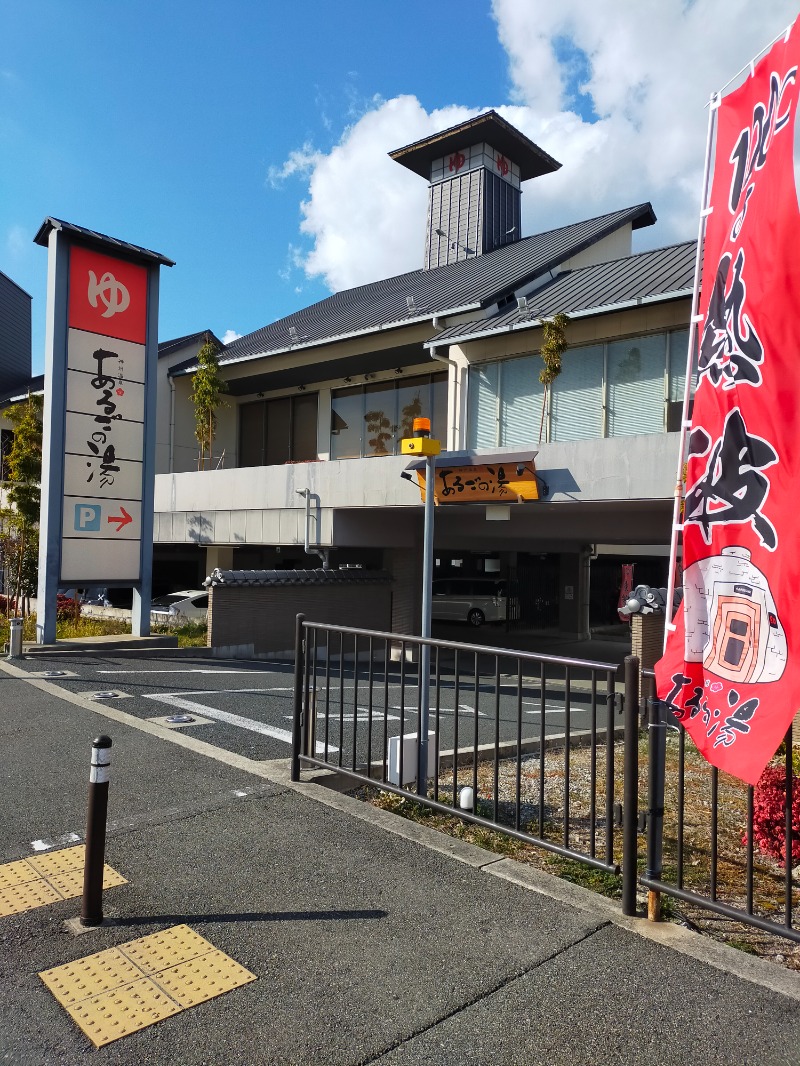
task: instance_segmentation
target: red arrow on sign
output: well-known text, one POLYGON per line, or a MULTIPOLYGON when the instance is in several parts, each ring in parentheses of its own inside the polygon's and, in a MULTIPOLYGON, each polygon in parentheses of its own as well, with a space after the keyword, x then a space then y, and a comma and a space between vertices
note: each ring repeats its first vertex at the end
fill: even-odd
POLYGON ((115 516, 109 516, 106 520, 110 523, 118 522, 117 532, 120 532, 123 527, 132 521, 132 517, 122 505, 120 508, 122 514, 115 516))

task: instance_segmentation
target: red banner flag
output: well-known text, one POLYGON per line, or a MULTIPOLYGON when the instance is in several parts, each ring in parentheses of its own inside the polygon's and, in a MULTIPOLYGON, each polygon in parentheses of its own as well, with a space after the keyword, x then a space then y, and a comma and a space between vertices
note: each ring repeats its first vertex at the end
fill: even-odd
POLYGON ((669 703, 708 762, 754 785, 778 747, 800 705, 800 616, 795 603, 800 580, 800 328, 799 211, 792 163, 800 61, 800 19, 787 37, 771 47, 741 87, 724 98, 718 108, 714 172, 703 253, 704 266, 700 304, 698 379, 689 438, 683 522, 683 601, 656 672, 659 696, 669 703))

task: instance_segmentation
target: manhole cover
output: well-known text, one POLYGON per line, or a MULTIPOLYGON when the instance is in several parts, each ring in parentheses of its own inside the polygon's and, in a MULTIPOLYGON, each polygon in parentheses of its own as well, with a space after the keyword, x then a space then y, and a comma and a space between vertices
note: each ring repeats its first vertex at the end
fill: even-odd
POLYGON ((45 671, 42 675, 44 678, 48 678, 66 676, 67 672, 60 670, 53 670, 49 671, 45 671))
POLYGON ((92 694, 91 698, 96 700, 107 699, 119 698, 119 693, 112 691, 103 691, 92 694))
POLYGON ((177 714, 167 717, 166 721, 170 724, 187 724, 196 721, 193 717, 187 714, 177 714))

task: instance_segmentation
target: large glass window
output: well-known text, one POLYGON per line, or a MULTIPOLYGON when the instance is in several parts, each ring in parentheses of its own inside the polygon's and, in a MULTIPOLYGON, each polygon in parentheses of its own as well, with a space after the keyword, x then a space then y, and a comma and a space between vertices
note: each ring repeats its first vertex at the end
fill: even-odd
POLYGON ((478 450, 536 445, 541 440, 563 441, 664 432, 665 416, 683 395, 687 334, 686 329, 569 349, 562 358, 562 371, 551 386, 548 406, 542 422, 543 387, 539 381, 542 360, 538 354, 472 366, 469 371, 467 446, 478 450))
POLYGON ((331 459, 339 459, 363 456, 398 454, 400 440, 412 435, 413 418, 426 417, 431 419, 433 436, 442 439, 446 432, 447 390, 447 374, 437 374, 396 381, 378 382, 332 392, 331 459))
POLYGON ((636 435, 663 432, 665 427, 664 414, 666 358, 666 334, 660 334, 632 339, 615 341, 608 344, 608 436, 636 435))
POLYGON ((499 386, 500 406, 499 444, 503 447, 529 447, 538 443, 542 417, 542 405, 544 398, 544 389, 538 377, 543 365, 541 359, 536 355, 506 361, 501 365, 499 386))
POLYGON ((604 353, 602 344, 567 351, 562 358, 562 372, 555 380, 551 388, 551 418, 550 439, 554 441, 566 441, 596 438, 603 436, 603 381, 604 353))
POLYGON ((498 446, 499 425, 498 398, 499 371, 501 364, 497 362, 470 367, 468 393, 469 419, 469 447, 480 450, 489 450, 498 446))
POLYGON ((239 467, 283 464, 287 462, 297 462, 313 460, 318 457, 317 444, 318 394, 284 397, 241 405, 239 412, 239 467))

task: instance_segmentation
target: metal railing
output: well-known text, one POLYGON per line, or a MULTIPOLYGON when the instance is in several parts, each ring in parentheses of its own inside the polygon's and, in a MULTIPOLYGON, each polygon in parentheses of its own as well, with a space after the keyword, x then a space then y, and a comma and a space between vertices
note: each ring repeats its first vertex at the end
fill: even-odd
POLYGON ((648 912, 653 919, 659 914, 661 893, 727 918, 800 943, 800 882, 793 872, 793 845, 798 839, 798 829, 792 827, 792 799, 794 787, 791 729, 787 732, 781 777, 785 797, 782 842, 773 842, 773 850, 783 854, 770 859, 756 847, 755 816, 755 789, 707 764, 688 741, 685 728, 655 696, 653 671, 644 671, 643 682, 646 694, 648 774, 647 851, 646 869, 639 883, 649 891, 648 912))
POLYGON ((298 781, 302 767, 332 769, 360 784, 393 793, 572 860, 612 874, 622 873, 623 910, 635 914, 639 702, 637 659, 625 662, 625 698, 616 690, 617 665, 311 622, 297 615, 291 780, 298 781), (430 711, 427 780, 417 788, 417 728, 426 684, 430 711), (430 646, 430 675, 420 678, 421 647, 430 646), (621 768, 615 739, 624 733, 626 758, 621 768), (585 748, 580 769, 580 788, 576 788, 576 747, 585 748))

